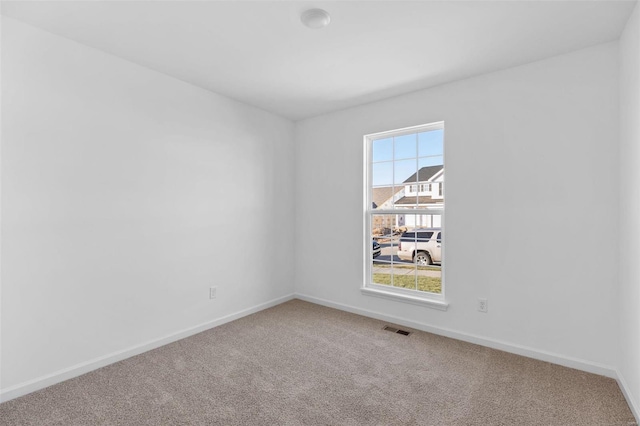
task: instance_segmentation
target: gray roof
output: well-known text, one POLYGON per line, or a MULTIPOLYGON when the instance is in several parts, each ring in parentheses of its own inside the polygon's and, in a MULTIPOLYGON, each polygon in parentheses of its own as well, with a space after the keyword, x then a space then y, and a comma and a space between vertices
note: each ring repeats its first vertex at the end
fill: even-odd
POLYGON ((433 197, 427 196, 405 196, 395 202, 394 205, 414 205, 418 204, 422 205, 427 204, 432 204, 443 203, 444 200, 442 198, 436 199, 431 198, 433 197))
POLYGON ((434 176, 438 172, 443 169, 443 165, 438 165, 434 166, 430 166, 422 167, 419 171, 415 173, 403 182, 405 183, 422 182, 427 181, 434 176))

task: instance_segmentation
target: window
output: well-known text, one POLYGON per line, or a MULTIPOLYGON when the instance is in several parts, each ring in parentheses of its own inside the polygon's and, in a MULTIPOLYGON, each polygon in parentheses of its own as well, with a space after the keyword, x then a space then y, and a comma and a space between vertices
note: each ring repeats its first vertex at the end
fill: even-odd
POLYGON ((443 254, 442 234, 444 210, 444 124, 440 122, 431 124, 365 136, 366 151, 365 208, 365 245, 366 249, 364 293, 433 306, 444 309, 443 254), (380 244, 380 251, 372 252, 372 240, 380 244), (374 195, 384 194, 385 199, 373 199, 374 195))

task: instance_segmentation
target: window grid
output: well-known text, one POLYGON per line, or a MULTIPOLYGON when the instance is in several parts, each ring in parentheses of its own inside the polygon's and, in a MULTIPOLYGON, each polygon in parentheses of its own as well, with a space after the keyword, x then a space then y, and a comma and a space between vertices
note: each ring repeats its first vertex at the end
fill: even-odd
MULTIPOLYGON (((444 123, 435 123, 430 125, 420 126, 409 132, 404 131, 399 136, 390 131, 380 135, 371 135, 364 138, 367 144, 366 167, 366 224, 369 253, 371 253, 371 238, 375 233, 374 224, 382 224, 383 233, 392 229, 391 223, 395 223, 396 228, 401 229, 398 217, 403 217, 403 224, 409 216, 414 228, 421 226, 427 221, 431 228, 437 222, 443 229, 444 204, 431 207, 421 205, 416 193, 416 203, 398 207, 395 202, 391 203, 391 209, 374 208, 371 202, 373 189, 381 187, 391 187, 392 198, 405 187, 410 193, 434 191, 442 196, 444 182, 420 183, 420 160, 427 158, 441 158, 440 164, 444 167, 444 154, 443 145, 439 154, 420 156, 420 148, 419 133, 442 130, 442 144, 444 144, 444 123), (373 185, 374 180, 373 171, 375 165, 387 163, 391 166, 391 185, 373 185), (412 135, 415 148, 415 157, 409 158, 405 155, 397 159, 397 137, 405 137, 405 143, 407 135, 412 135), (411 184, 407 179, 398 179, 396 167, 400 161, 414 161, 415 184, 411 184), (391 158, 377 161, 373 161, 375 141, 391 140, 391 158), (376 221, 376 216, 382 219, 376 221), (395 219, 389 217, 395 215, 395 219)), ((369 255, 367 261, 369 267, 365 269, 365 286, 377 286, 381 284, 401 293, 407 290, 422 293, 427 297, 444 298, 444 282, 440 274, 440 293, 420 290, 419 281, 419 272, 437 270, 437 267, 427 267, 401 261, 397 262, 392 254, 389 259, 379 260, 374 263, 369 255), (376 276, 380 276, 381 268, 375 265, 389 265, 388 277, 388 283, 376 283, 376 276), (414 268, 409 273, 405 273, 404 269, 414 268)), ((418 244, 436 244, 441 249, 441 231, 432 233, 432 238, 425 240, 418 237, 418 233, 414 231, 412 244, 414 248, 419 248, 418 244)), ((391 238, 385 246, 393 253, 393 247, 402 246, 402 238, 395 241, 391 238)), ((438 261, 443 264, 443 256, 439 255, 438 261)))

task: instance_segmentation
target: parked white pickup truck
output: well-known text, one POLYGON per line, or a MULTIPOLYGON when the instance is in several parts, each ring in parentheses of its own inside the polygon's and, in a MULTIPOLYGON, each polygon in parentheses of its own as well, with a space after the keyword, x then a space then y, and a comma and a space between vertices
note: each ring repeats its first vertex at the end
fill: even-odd
POLYGON ((424 228, 407 231, 402 234, 399 242, 397 256, 402 260, 411 261, 421 266, 430 265, 434 263, 441 263, 441 247, 442 235, 441 228, 424 228))

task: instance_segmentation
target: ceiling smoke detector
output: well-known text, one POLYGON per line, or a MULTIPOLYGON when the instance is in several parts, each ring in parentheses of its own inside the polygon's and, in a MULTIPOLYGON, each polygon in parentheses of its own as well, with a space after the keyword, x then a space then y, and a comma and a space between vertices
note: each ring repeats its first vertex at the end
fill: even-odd
POLYGON ((302 23, 306 26, 313 29, 319 29, 325 27, 329 24, 331 19, 329 14, 325 10, 319 9, 310 9, 302 13, 301 18, 302 23))

